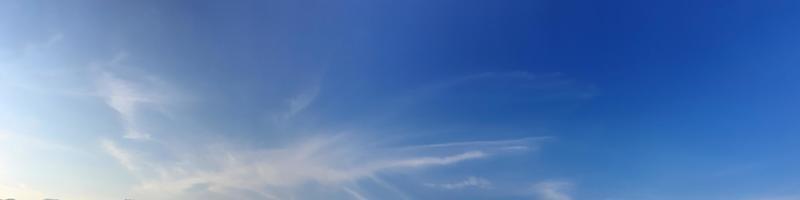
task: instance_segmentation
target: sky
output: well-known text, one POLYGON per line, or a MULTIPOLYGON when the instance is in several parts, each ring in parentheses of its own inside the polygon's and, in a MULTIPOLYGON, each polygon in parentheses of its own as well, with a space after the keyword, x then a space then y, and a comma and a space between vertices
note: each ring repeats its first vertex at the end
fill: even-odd
POLYGON ((426 199, 572 200, 800 200, 800 67, 800 1, 709 0, 705 1, 467 0, 337 0, 190 1, 4 0, 0 2, 0 199, 122 200, 263 199, 403 200, 426 199))

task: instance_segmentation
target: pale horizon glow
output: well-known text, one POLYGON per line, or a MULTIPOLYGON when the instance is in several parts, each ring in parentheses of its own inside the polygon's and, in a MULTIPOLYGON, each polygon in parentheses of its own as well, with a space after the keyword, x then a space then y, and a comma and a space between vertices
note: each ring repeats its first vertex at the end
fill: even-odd
POLYGON ((603 2, 580 0, 505 1, 439 0, 377 1, 285 1, 267 0, 199 1, 0 0, 0 200, 124 200, 263 200, 414 200, 419 199, 502 200, 800 200, 800 160, 794 156, 800 149, 800 69, 800 3, 789 1, 625 1, 603 2))

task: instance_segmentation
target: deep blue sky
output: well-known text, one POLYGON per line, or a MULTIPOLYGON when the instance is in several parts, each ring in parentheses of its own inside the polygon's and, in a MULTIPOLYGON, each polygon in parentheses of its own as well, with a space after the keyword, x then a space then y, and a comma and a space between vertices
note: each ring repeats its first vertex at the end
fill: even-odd
POLYGON ((359 1, 8 1, 0 4, 0 198, 123 199, 455 199, 620 200, 799 200, 800 192, 800 122, 800 1, 575 1, 449 0, 359 1))

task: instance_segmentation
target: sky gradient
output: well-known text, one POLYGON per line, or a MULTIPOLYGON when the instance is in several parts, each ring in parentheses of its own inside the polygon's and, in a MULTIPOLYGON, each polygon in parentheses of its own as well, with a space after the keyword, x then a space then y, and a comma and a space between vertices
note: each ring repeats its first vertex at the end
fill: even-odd
POLYGON ((312 0, 282 1, 97 1, 0 0, 0 198, 83 200, 135 199, 140 200, 237 199, 357 199, 645 200, 800 200, 800 19, 800 1, 682 1, 476 0, 334 1, 312 0))

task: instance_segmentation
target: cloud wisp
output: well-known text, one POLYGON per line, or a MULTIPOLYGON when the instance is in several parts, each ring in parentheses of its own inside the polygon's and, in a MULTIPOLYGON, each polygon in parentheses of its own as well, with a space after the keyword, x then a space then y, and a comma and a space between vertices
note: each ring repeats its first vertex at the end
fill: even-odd
POLYGON ((428 187, 450 190, 463 189, 468 188, 487 189, 492 187, 492 183, 488 180, 480 177, 471 176, 461 181, 450 183, 444 183, 442 184, 428 183, 424 185, 428 187))
POLYGON ((105 99, 106 103, 118 113, 125 127, 125 138, 134 139, 149 139, 150 135, 138 129, 135 122, 137 108, 143 104, 151 104, 159 102, 155 96, 144 93, 142 89, 132 82, 126 81, 118 78, 109 73, 104 73, 98 81, 98 85, 101 91, 101 95, 105 99))
POLYGON ((124 53, 119 53, 110 61, 94 67, 97 72, 95 80, 96 94, 105 101, 106 105, 116 111, 124 128, 124 138, 142 140, 150 139, 151 135, 143 130, 137 119, 141 111, 148 108, 163 114, 167 114, 164 109, 166 104, 175 96, 173 92, 168 91, 169 87, 161 80, 153 76, 129 77, 124 78, 117 73, 113 72, 112 68, 121 66, 128 56, 124 53))
POLYGON ((533 187, 534 191, 538 196, 540 200, 571 200, 573 199, 568 192, 573 186, 573 184, 569 182, 565 181, 546 181, 535 184, 533 187))
MULTIPOLYGON (((132 192, 137 198, 156 199, 180 199, 193 193, 210 193, 226 198, 241 198, 242 191, 267 199, 287 199, 310 184, 330 188, 334 188, 357 199, 367 199, 370 194, 350 186, 358 184, 361 180, 372 180, 384 174, 398 172, 410 172, 438 166, 456 165, 460 163, 488 158, 507 151, 500 150, 504 146, 481 146, 482 142, 458 144, 459 148, 452 151, 407 151, 402 147, 377 147, 352 136, 337 135, 308 138, 283 147, 264 149, 240 149, 217 146, 193 149, 174 149, 170 152, 165 152, 170 159, 152 159, 145 155, 137 155, 136 149, 126 149, 112 141, 103 141, 102 145, 107 152, 134 175, 140 179, 140 184, 132 192)), ((441 185, 448 190, 465 187, 488 187, 491 183, 484 179, 472 177, 463 182, 441 185)), ((522 144, 514 144, 535 147, 541 144, 535 141, 522 144)))

